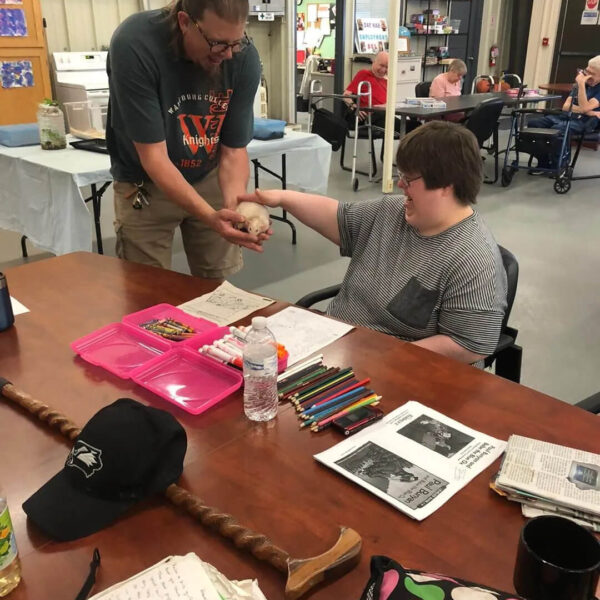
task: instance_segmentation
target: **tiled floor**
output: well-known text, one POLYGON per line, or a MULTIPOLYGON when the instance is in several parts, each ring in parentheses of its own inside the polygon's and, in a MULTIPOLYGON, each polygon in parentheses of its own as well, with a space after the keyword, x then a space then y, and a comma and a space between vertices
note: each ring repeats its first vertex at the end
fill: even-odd
MULTIPOLYGON (((600 180, 576 181, 568 195, 556 195, 551 180, 529 176, 521 170, 509 188, 484 185, 479 198, 478 210, 483 214, 499 242, 516 254, 520 264, 520 282, 510 324, 519 329, 519 342, 524 347, 523 384, 572 403, 600 390, 600 244, 597 239, 600 228, 600 180)), ((298 245, 292 247, 288 225, 274 222, 275 233, 262 254, 246 253, 246 268, 230 279, 235 285, 293 302, 307 292, 341 281, 347 263, 332 244, 298 223, 298 245)), ((337 152, 332 157, 329 195, 341 200, 354 202, 377 196, 381 188, 362 177, 358 193, 351 190, 350 174, 339 169, 339 156, 337 152)), ((0 269, 22 263, 18 234, 0 230, 0 269)), ((111 193, 106 193, 102 220, 106 254, 114 254, 113 214, 111 193)), ((579 174, 600 173, 600 153, 585 149, 578 165, 579 174)), ((176 239, 173 268, 188 273, 180 239, 176 239)), ((30 248, 33 260, 50 256, 30 248)), ((267 187, 267 181, 261 181, 261 186, 267 187)))

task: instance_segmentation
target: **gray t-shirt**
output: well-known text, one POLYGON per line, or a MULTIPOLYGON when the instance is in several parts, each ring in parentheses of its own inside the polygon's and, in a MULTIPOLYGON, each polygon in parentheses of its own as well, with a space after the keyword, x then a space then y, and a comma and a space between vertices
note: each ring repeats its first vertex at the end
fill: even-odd
POLYGON ((223 62, 221 73, 211 77, 199 66, 183 58, 177 59, 171 49, 169 28, 163 10, 154 10, 131 15, 113 32, 107 64, 110 91, 109 114, 106 133, 113 178, 118 181, 135 182, 148 179, 142 168, 133 142, 146 143, 166 142, 170 159, 189 182, 199 181, 218 164, 219 143, 234 148, 245 147, 253 137, 253 103, 260 76, 260 61, 256 49, 251 45, 242 52, 223 62))
POLYGON ((505 271, 497 244, 481 217, 477 212, 440 234, 424 237, 405 221, 404 197, 400 196, 385 196, 379 200, 339 204, 338 219, 342 255, 352 257, 340 291, 326 311, 333 316, 411 341, 441 334, 447 335, 467 350, 484 355, 492 354, 497 346, 506 305, 507 285, 505 271))

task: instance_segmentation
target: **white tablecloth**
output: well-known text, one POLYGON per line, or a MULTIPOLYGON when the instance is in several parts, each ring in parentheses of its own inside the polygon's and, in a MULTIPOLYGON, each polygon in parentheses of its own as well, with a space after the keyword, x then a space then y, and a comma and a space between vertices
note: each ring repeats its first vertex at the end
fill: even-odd
MULTIPOLYGON (((109 155, 74 149, 70 146, 63 150, 47 151, 38 146, 15 148, 0 146, 0 227, 26 235, 38 247, 58 255, 81 250, 92 251, 92 221, 80 187, 111 181, 109 155)), ((289 131, 282 139, 267 141, 252 140, 248 147, 249 159, 260 159, 261 164, 279 174, 281 170, 281 153, 287 156, 287 183, 289 187, 320 193, 326 193, 332 147, 316 134, 289 131)))

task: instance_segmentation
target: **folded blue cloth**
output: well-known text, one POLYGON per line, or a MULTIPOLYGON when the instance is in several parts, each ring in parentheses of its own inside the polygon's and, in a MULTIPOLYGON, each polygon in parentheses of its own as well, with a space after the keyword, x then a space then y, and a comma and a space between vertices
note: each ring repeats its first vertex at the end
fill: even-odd
POLYGON ((254 121, 254 129, 253 138, 261 140, 268 140, 282 138, 284 135, 284 130, 286 122, 281 120, 257 118, 255 116, 254 121))
POLYGON ((18 146, 36 145, 40 143, 39 131, 37 123, 25 123, 27 124, 5 125, 0 127, 0 143, 1 145, 13 147, 18 146))

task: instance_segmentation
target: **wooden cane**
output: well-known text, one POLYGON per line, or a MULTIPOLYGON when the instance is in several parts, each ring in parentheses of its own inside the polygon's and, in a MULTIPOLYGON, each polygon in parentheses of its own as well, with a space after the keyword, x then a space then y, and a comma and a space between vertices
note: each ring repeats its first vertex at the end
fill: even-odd
MULTIPOLYGON (((362 543, 360 535, 351 528, 340 527, 340 535, 334 546, 321 555, 304 559, 294 559, 284 550, 273 544, 266 536, 253 531, 238 523, 233 516, 207 505, 198 497, 176 484, 171 484, 163 493, 174 505, 182 508, 200 523, 232 541, 239 548, 250 552, 258 559, 268 563, 287 575, 285 594, 289 600, 296 600, 322 581, 334 579, 349 571, 358 563, 362 543)), ((82 430, 65 415, 18 389, 5 379, 0 378, 0 394, 10 400, 63 434, 67 439, 74 440, 82 430)))

